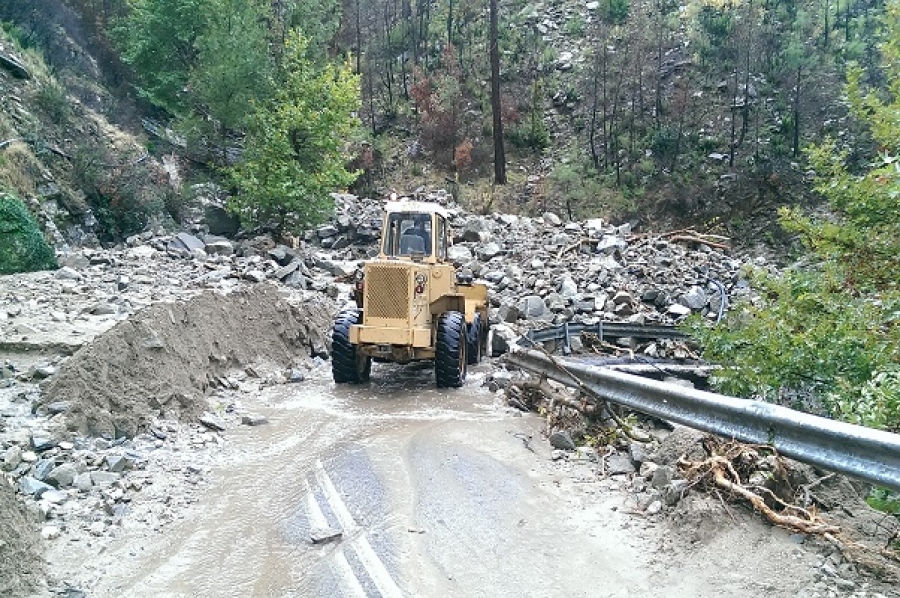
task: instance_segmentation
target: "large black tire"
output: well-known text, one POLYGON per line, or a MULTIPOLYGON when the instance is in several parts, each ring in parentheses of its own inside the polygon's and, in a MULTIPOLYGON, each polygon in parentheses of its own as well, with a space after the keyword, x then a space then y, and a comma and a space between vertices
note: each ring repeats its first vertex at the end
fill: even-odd
POLYGON ((467 364, 474 365, 479 363, 483 356, 485 341, 485 328, 481 313, 476 313, 472 323, 468 325, 467 334, 467 364))
POLYGON ((357 352, 357 347, 350 343, 349 334, 351 326, 359 323, 362 317, 362 312, 358 309, 349 309, 338 314, 334 324, 332 336, 332 370, 335 383, 352 383, 357 384, 369 381, 372 361, 370 357, 357 352))
POLYGON ((436 335, 436 354, 435 361, 436 383, 439 388, 454 387, 461 387, 465 381, 467 372, 466 345, 467 345, 465 317, 462 313, 451 311, 441 314, 438 318, 436 335))

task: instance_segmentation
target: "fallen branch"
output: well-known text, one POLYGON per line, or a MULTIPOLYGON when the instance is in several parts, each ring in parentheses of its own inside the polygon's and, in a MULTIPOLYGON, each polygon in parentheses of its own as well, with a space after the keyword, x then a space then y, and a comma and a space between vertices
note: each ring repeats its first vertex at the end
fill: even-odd
POLYGON ((671 241, 679 241, 700 243, 721 250, 730 250, 730 246, 726 244, 712 241, 697 236, 687 235, 677 235, 670 238, 671 241))
POLYGON ((797 513, 796 515, 777 512, 767 504, 763 497, 747 488, 740 483, 740 478, 730 460, 720 455, 714 455, 704 461, 696 464, 682 459, 677 464, 687 470, 690 476, 711 474, 713 482, 718 488, 725 490, 744 499, 775 525, 801 533, 812 535, 837 534, 841 528, 820 521, 814 512, 792 505, 788 505, 779 499, 775 498, 778 503, 797 513))

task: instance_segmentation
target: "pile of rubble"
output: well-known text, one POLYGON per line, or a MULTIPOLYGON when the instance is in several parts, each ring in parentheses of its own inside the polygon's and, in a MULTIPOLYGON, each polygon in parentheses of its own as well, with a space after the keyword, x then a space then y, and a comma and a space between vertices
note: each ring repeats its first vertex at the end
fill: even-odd
MULTIPOLYGON (((642 324, 674 324, 695 313, 713 320, 720 318, 730 298, 752 293, 743 271, 745 266, 768 267, 764 259, 747 260, 729 255, 723 239, 687 231, 634 234, 629 225, 614 226, 600 219, 568 223, 549 211, 539 218, 502 214, 483 216, 469 214, 448 200, 446 192, 423 194, 420 199, 444 204, 450 213, 454 243, 448 254, 455 264, 488 284, 492 299, 491 324, 510 326, 516 335, 528 329, 573 322, 592 324, 602 321, 618 321, 642 324)), ((306 241, 339 254, 344 263, 374 256, 383 210, 382 203, 349 195, 338 195, 336 219, 307 234, 306 241)))

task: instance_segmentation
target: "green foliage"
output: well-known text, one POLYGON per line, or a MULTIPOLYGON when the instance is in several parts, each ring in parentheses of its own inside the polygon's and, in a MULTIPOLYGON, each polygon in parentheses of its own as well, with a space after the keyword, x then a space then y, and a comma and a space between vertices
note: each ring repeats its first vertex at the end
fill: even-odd
POLYGON ((274 224, 278 230, 300 230, 322 222, 334 207, 328 194, 353 182, 357 174, 346 169, 344 150, 347 141, 359 125, 354 115, 360 104, 359 78, 351 72, 349 65, 316 67, 307 57, 307 42, 297 31, 290 31, 286 45, 281 75, 273 101, 259 104, 251 116, 244 160, 230 172, 240 193, 231 199, 230 207, 245 224, 274 224))
POLYGON ((9 274, 58 268, 54 253, 43 236, 36 222, 21 201, 8 193, 0 192, 0 274, 9 274))
POLYGON ((144 230, 152 217, 161 214, 164 208, 164 191, 153 180, 156 173, 141 165, 135 166, 129 164, 119 165, 109 163, 112 158, 95 146, 83 145, 77 149, 73 157, 73 182, 85 192, 87 201, 98 221, 101 240, 113 242, 144 230))
POLYGON ((173 114, 186 114, 188 110, 188 91, 192 73, 197 65, 199 51, 196 43, 208 27, 208 0, 131 0, 128 15, 113 29, 113 37, 121 49, 123 61, 133 67, 138 76, 140 91, 148 100, 173 114))
POLYGON ((900 494, 891 491, 885 488, 874 488, 870 493, 866 500, 869 505, 877 510, 897 516, 900 516, 900 494))
POLYGON ((622 25, 628 18, 630 10, 630 0, 601 0, 599 9, 602 19, 609 24, 622 25))
POLYGON ((221 131, 236 130, 243 128, 251 101, 266 96, 270 81, 270 68, 265 24, 266 10, 260 2, 244 0, 209 0, 206 30, 197 38, 197 68, 191 79, 193 93, 192 102, 203 108, 201 112, 218 123, 221 131))
POLYGON ((68 99, 64 90, 61 85, 52 80, 46 80, 40 84, 35 94, 35 102, 42 112, 48 116, 52 122, 59 125, 66 124, 70 119, 72 114, 68 99))
POLYGON ((779 278, 764 276, 756 279, 764 294, 758 305, 744 304, 732 312, 722 328, 710 331, 695 320, 693 330, 707 349, 707 356, 728 366, 718 380, 725 391, 776 400, 787 390, 805 389, 817 395, 832 416, 856 423, 891 430, 900 430, 900 273, 900 162, 897 157, 900 146, 896 133, 900 126, 900 0, 890 1, 885 20, 888 42, 883 47, 886 93, 863 92, 859 70, 850 70, 846 94, 857 118, 867 125, 883 153, 862 173, 851 172, 846 165, 847 154, 841 152, 831 140, 808 150, 810 162, 818 176, 816 190, 828 199, 834 218, 812 219, 795 210, 782 210, 782 225, 799 234, 811 251, 810 266, 789 271, 779 278))
POLYGON ((550 144, 549 132, 543 119, 542 86, 536 79, 532 86, 531 100, 525 121, 508 129, 507 137, 514 146, 538 153, 547 148, 550 144))

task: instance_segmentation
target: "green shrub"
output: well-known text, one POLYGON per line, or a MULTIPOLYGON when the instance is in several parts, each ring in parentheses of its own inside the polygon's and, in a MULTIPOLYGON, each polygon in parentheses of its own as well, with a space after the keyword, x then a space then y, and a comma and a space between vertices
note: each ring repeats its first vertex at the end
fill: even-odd
POLYGON ((72 113, 68 98, 64 89, 57 83, 51 80, 48 80, 40 85, 35 95, 35 101, 37 105, 50 119, 54 123, 60 125, 65 124, 70 120, 72 113))
POLYGON ((53 251, 43 236, 36 222, 21 201, 9 194, 0 192, 0 274, 8 274, 50 269, 55 269, 57 265, 53 251))

